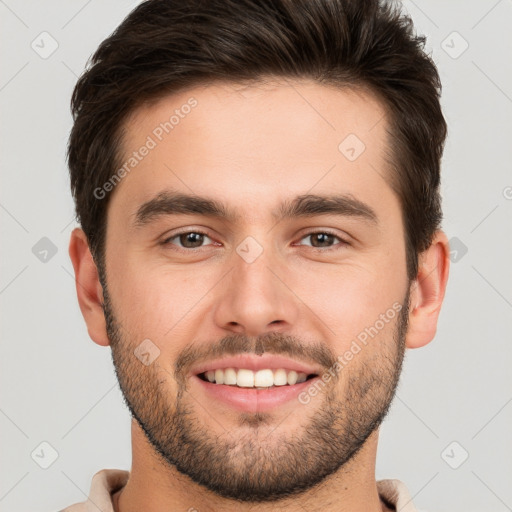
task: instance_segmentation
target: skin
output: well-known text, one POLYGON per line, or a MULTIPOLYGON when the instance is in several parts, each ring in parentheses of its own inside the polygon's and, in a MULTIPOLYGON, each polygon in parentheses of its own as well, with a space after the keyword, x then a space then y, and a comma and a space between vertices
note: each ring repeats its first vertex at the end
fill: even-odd
POLYGON ((445 233, 437 232, 429 249, 420 255, 418 276, 411 284, 407 279, 404 233, 399 200, 386 181, 387 122, 383 107, 369 92, 333 88, 306 81, 278 81, 244 86, 218 83, 186 90, 139 109, 126 121, 125 155, 140 147, 156 127, 192 96, 199 104, 114 188, 108 207, 104 290, 83 230, 72 231, 69 252, 75 270, 78 300, 92 341, 110 347, 121 388, 132 414, 132 467, 128 484, 114 495, 114 509, 123 512, 168 510, 233 511, 390 511, 379 498, 374 474, 379 427, 395 392, 405 349, 422 347, 433 339, 448 277, 449 249, 445 233), (208 398, 185 367, 175 368, 188 352, 199 358, 228 339, 237 352, 263 350, 293 357, 302 349, 306 361, 326 371, 326 361, 346 353, 355 338, 397 303, 404 306, 403 315, 397 315, 306 405, 293 400, 267 413, 242 413, 208 398), (141 229, 132 225, 137 208, 166 188, 222 201, 241 216, 235 222, 199 215, 163 216, 141 229), (346 193, 370 206, 378 216, 376 225, 357 217, 328 214, 277 221, 270 214, 282 202, 303 194, 325 194, 346 193), (267 501, 260 494, 234 500, 237 484, 244 475, 273 489, 267 501), (179 230, 192 232, 207 231, 201 249, 179 249, 180 237, 161 245, 179 230), (356 134, 367 148, 355 161, 349 161, 337 148, 348 134, 356 134), (158 359, 145 367, 132 352, 146 338, 161 350, 158 359), (264 248, 260 256, 248 264, 235 250, 250 235, 264 248), (339 236, 315 251, 311 234, 326 231, 339 236), (308 486, 308 468, 322 468, 326 475, 308 486), (279 488, 287 483, 290 492, 279 497, 279 488), (223 488, 208 488, 215 482, 223 488))

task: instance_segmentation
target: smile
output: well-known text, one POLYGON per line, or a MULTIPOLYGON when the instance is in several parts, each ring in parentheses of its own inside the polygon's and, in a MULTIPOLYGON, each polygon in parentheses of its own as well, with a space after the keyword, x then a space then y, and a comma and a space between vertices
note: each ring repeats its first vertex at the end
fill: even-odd
POLYGON ((263 389, 280 386, 292 386, 296 384, 304 382, 310 378, 314 378, 315 374, 308 375, 303 372, 297 372, 294 370, 279 369, 275 370, 269 369, 261 369, 257 371, 253 371, 249 369, 227 368, 223 369, 209 370, 198 375, 202 380, 221 385, 238 386, 236 387, 263 389))

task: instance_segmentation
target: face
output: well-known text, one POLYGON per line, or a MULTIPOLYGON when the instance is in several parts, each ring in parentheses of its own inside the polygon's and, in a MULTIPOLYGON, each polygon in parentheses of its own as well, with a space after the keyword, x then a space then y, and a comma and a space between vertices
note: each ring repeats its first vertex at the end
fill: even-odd
POLYGON ((104 308, 114 364, 126 404, 161 460, 217 494, 249 502, 272 501, 307 490, 343 467, 355 456, 385 416, 397 386, 405 348, 409 284, 407 279, 404 234, 399 201, 386 181, 386 122, 382 105, 365 93, 304 82, 250 85, 216 84, 187 90, 140 109, 128 120, 124 146, 128 170, 110 197, 107 219, 104 308))

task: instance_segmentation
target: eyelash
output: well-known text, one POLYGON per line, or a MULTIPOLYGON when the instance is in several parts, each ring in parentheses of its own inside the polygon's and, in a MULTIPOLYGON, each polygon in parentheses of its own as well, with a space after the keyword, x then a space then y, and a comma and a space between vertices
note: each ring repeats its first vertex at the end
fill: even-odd
MULTIPOLYGON (((207 233, 199 229, 197 230, 193 230, 183 231, 172 235, 161 242, 161 245, 167 246, 168 245, 174 245, 176 251, 188 253, 203 249, 203 246, 196 248, 183 248, 171 243, 171 241, 182 235, 192 233, 206 236, 211 239, 208 233, 207 233)), ((327 252, 340 249, 336 246, 348 246, 349 243, 333 232, 326 230, 310 231, 303 235, 300 240, 316 234, 325 234, 330 235, 338 239, 340 242, 334 246, 326 248, 309 246, 312 251, 327 252)))

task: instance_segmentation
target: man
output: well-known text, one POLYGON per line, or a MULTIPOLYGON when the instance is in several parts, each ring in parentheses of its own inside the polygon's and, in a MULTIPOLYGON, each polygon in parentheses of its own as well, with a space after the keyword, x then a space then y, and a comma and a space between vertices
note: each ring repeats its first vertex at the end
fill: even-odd
MULTIPOLYGON (((391 6, 374 0, 226 0, 192 1, 148 0, 136 8, 98 49, 72 95, 74 122, 68 149, 72 189, 81 226, 72 232, 69 251, 75 271, 78 299, 91 339, 99 345, 111 345, 114 367, 132 419, 132 470, 103 470, 94 475, 89 498, 90 510, 126 512, 145 511, 414 511, 406 486, 397 479, 374 480, 379 426, 387 413, 399 380, 405 349, 422 347, 433 339, 448 277, 448 241, 440 226, 439 166, 447 128, 439 105, 440 79, 410 21, 391 6)), ((74 512, 87 509, 83 503, 65 509, 74 512)))

